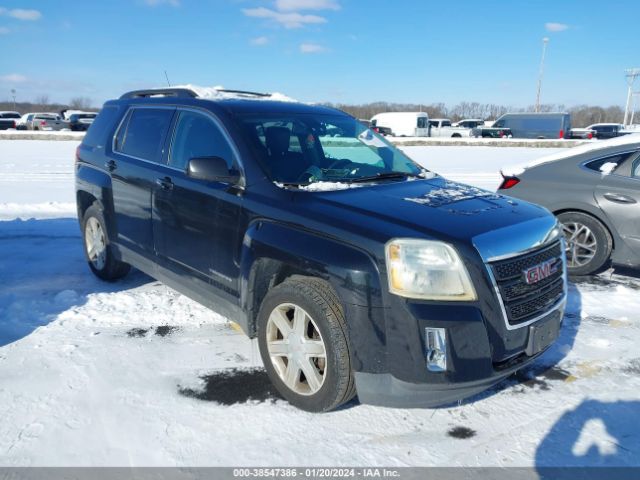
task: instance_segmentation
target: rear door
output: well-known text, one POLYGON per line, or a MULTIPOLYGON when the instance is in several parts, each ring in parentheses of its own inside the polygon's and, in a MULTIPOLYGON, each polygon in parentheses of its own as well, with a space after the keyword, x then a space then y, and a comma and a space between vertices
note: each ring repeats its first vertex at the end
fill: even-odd
POLYGON ((640 156, 637 152, 629 156, 612 174, 604 175, 601 181, 596 188, 595 196, 598 204, 610 220, 623 240, 633 252, 640 255, 640 156))
POLYGON ((236 295, 239 269, 237 260, 240 207, 241 198, 233 187, 226 183, 197 180, 187 176, 187 165, 191 158, 216 156, 225 159, 230 168, 237 164, 237 155, 225 132, 224 127, 208 112, 184 109, 180 109, 177 114, 169 149, 168 165, 163 166, 157 177, 153 195, 153 227, 156 252, 172 270, 194 276, 217 288, 218 293, 236 295))
POLYGON ((105 167, 111 172, 117 241, 122 246, 134 252, 145 255, 154 254, 151 217, 151 195, 164 153, 163 146, 175 111, 175 107, 147 107, 137 106, 130 109, 121 123, 113 143, 113 150, 106 162, 105 167))

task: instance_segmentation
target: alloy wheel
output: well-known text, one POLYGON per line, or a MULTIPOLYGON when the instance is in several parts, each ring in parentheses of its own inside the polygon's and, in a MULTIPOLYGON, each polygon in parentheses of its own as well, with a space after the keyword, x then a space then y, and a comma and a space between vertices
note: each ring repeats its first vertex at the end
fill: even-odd
POLYGON ((597 240, 592 230, 585 225, 577 222, 563 223, 563 230, 566 241, 566 251, 568 266, 574 268, 583 267, 592 261, 596 254, 597 250, 597 240))
POLYGON ((104 268, 106 261, 106 241, 104 231, 99 221, 95 217, 91 217, 86 221, 85 230, 85 247, 89 260, 97 270, 101 270, 104 268))
POLYGON ((306 311, 299 306, 291 303, 285 303, 274 308, 268 319, 266 331, 266 342, 270 359, 279 377, 286 386, 297 394, 306 395, 312 395, 319 391, 323 384, 326 376, 326 347, 316 323, 306 311))

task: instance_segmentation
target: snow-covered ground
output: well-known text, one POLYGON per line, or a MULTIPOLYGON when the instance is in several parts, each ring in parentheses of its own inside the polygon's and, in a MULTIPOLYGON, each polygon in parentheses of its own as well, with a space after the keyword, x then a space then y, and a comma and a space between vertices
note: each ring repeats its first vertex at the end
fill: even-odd
MULTIPOLYGON (((573 283, 561 338, 534 366, 485 393, 447 408, 402 410, 366 406, 353 402, 339 411, 321 415, 303 413, 275 397, 262 370, 257 345, 233 328, 232 323, 137 271, 114 285, 95 280, 84 262, 73 200, 72 161, 77 142, 0 141, 0 220, 0 283, 0 466, 116 465, 121 466, 191 465, 402 465, 477 466, 640 465, 640 272, 609 273, 573 283)), ((433 170, 477 186, 496 188, 500 166, 527 161, 552 152, 523 148, 457 147, 406 147, 407 153, 433 170)))

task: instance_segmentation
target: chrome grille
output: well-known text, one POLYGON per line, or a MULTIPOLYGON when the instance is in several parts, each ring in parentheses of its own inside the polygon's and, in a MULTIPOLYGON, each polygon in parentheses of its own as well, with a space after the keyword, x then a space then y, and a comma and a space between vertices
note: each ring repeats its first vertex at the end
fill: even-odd
POLYGON ((565 296, 565 289, 562 244, 558 241, 547 247, 519 256, 493 262, 489 264, 498 288, 509 324, 516 326, 544 314, 559 302, 565 296), (525 276, 525 271, 554 259, 558 259, 555 272, 544 278, 534 283, 527 283, 525 276))

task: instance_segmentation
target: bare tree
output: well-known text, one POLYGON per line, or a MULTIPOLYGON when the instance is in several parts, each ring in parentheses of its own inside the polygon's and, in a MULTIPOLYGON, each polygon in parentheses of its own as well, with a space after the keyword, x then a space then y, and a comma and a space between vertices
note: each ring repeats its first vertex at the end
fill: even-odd
POLYGON ((91 99, 87 97, 75 97, 70 100, 69 105, 70 109, 77 110, 82 110, 91 108, 91 99))
POLYGON ((49 96, 45 94, 44 94, 37 96, 35 100, 35 105, 36 105, 42 108, 40 109, 45 109, 50 103, 49 96))

